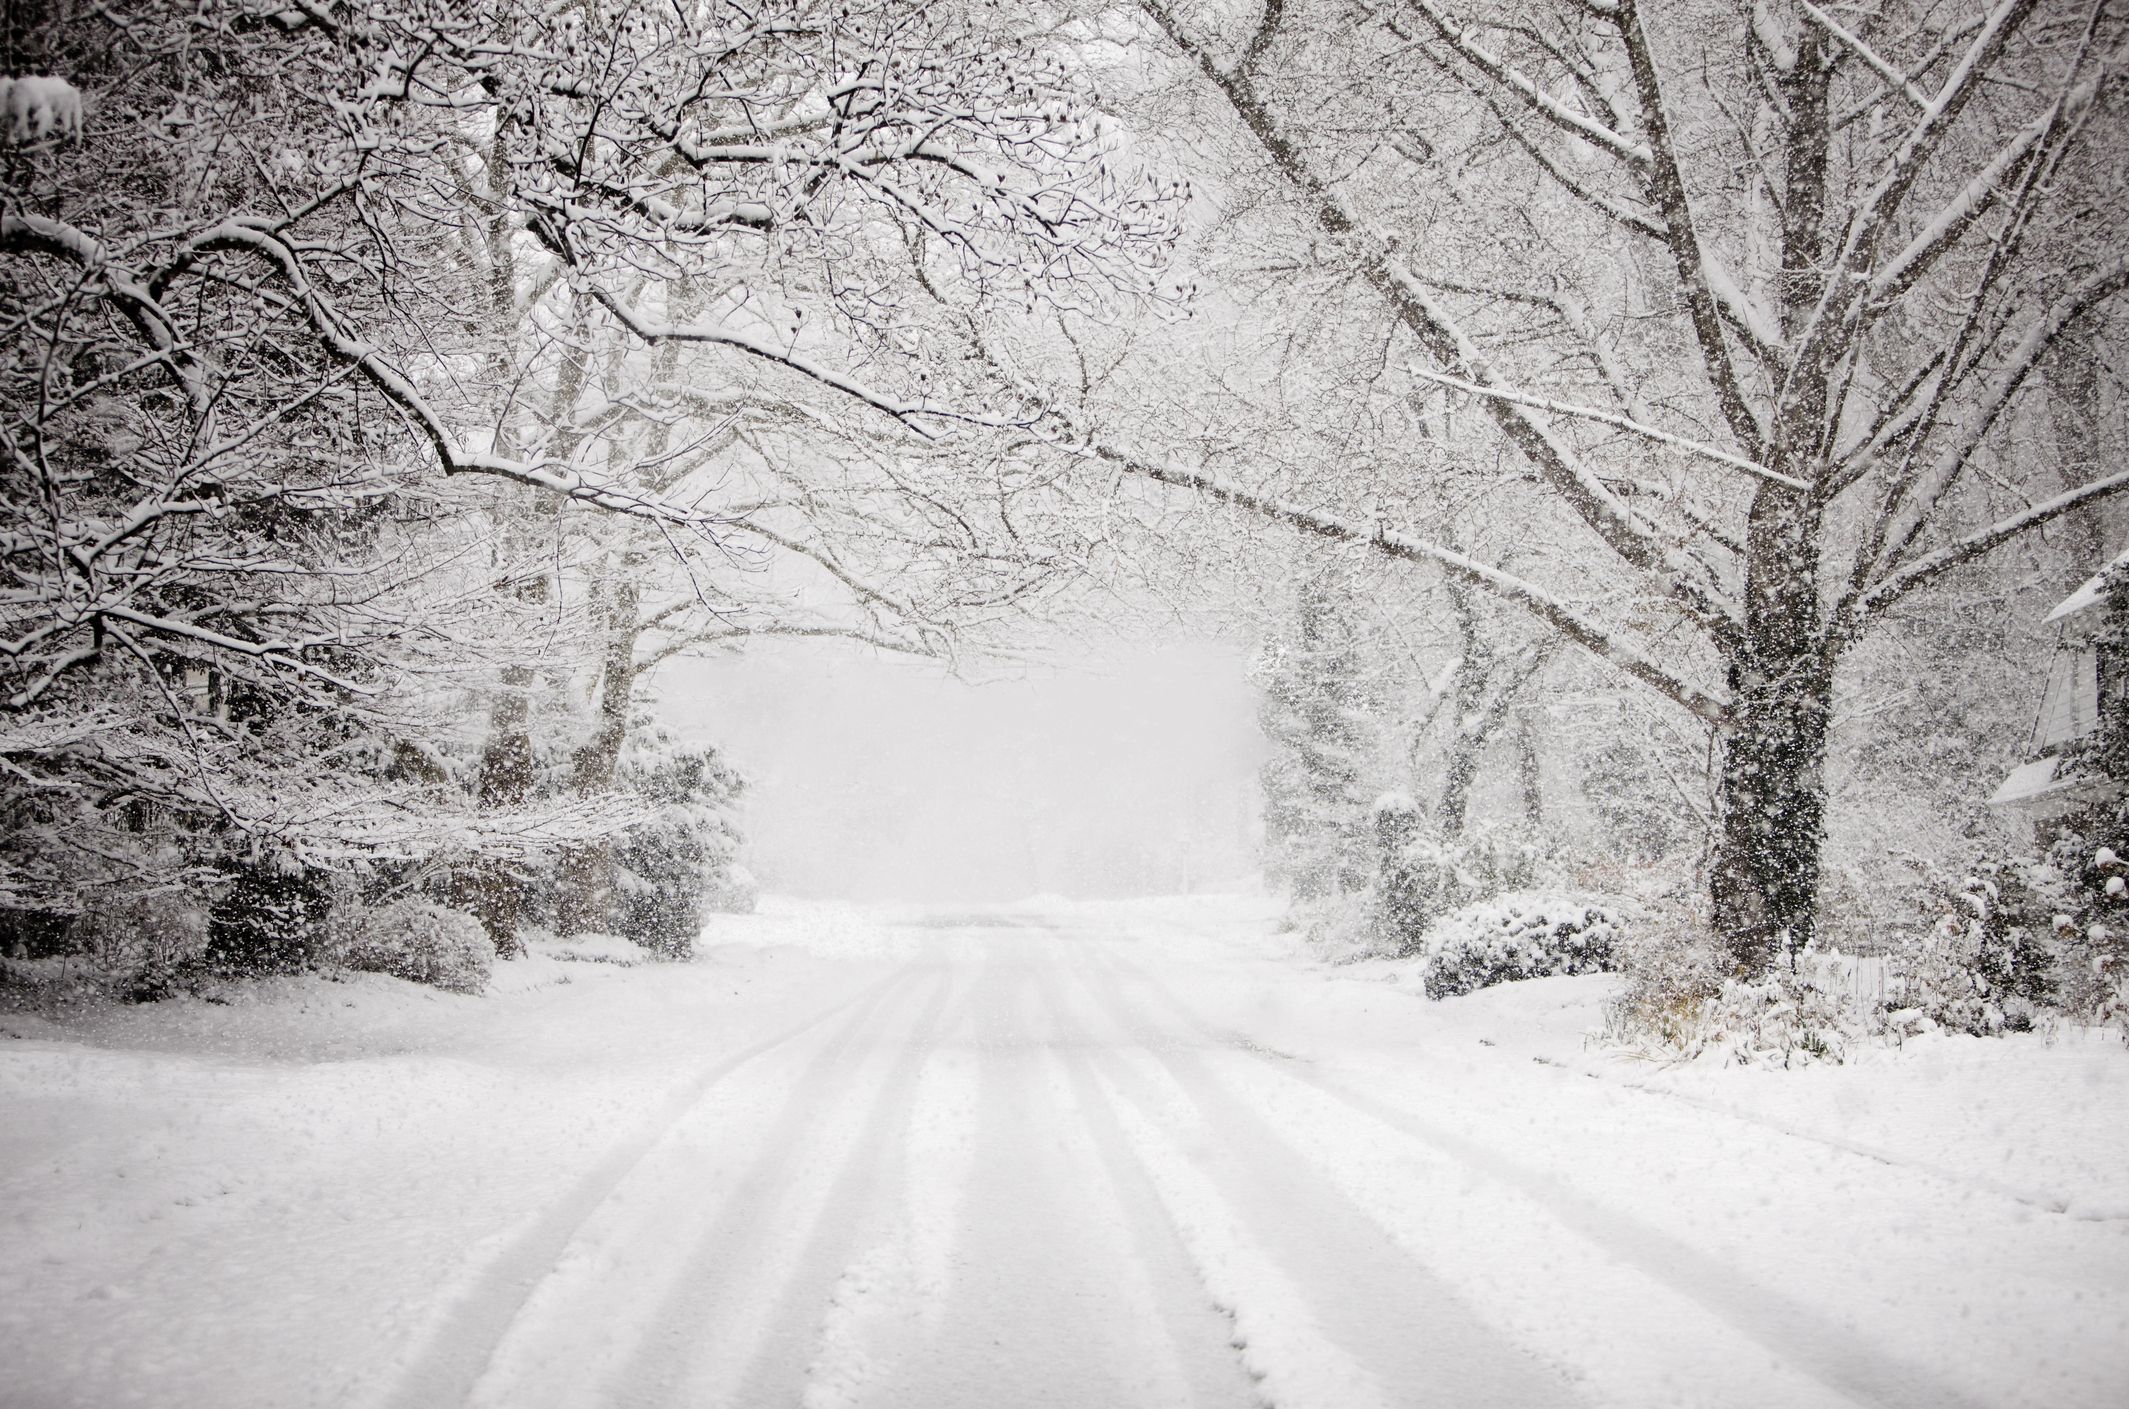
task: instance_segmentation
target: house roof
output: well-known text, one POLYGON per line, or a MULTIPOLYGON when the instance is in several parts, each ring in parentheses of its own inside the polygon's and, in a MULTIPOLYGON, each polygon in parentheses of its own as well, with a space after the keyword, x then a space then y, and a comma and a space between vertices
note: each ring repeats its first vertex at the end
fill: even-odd
POLYGON ((1988 800, 1991 805, 2001 805, 2028 800, 2059 787, 2055 777, 2059 760, 2054 757, 2044 757, 2016 767, 2003 781, 1988 800))
POLYGON ((2103 586, 2107 573, 2129 563, 2129 549, 2125 549, 2100 573, 2093 576, 2056 606, 2044 619, 2044 624, 2053 624, 2099 604, 2103 597, 2103 586))

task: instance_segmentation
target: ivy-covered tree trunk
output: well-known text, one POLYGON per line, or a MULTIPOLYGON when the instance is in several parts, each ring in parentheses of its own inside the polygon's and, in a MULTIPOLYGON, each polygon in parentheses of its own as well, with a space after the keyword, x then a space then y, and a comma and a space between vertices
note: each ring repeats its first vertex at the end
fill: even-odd
POLYGON ((1745 977, 1764 973, 1781 955, 1808 946, 1814 934, 1825 808, 1824 761, 1831 683, 1816 663, 1792 662, 1797 673, 1774 675, 1739 695, 1735 718, 1725 734, 1719 785, 1720 815, 1712 887, 1715 926, 1736 972, 1745 977))
POLYGON ((1749 529, 1744 621, 1732 641, 1727 670, 1732 709, 1720 732, 1719 816, 1711 888, 1714 926, 1739 976, 1756 976, 1812 941, 1815 927, 1826 799, 1824 767, 1831 708, 1833 654, 1818 622, 1818 509, 1807 494, 1769 484, 1755 498, 1749 529))
MULTIPOLYGON (((1719 634, 1731 697, 1729 717, 1720 730, 1719 820, 1710 892, 1716 932, 1739 976, 1758 976, 1811 943, 1815 933, 1826 803, 1824 768, 1837 648, 1823 623, 1820 576, 1829 447, 1832 374, 1840 349, 1825 333, 1827 172, 1831 138, 1830 89, 1834 61, 1821 35, 1806 31, 1778 85, 1787 107, 1790 138, 1784 149, 1780 288, 1783 331, 1797 350, 1769 420, 1762 458, 1790 484, 1762 481, 1754 492, 1746 525, 1742 623, 1719 634)), ((1748 444, 1753 418, 1739 402, 1736 420, 1748 444)))

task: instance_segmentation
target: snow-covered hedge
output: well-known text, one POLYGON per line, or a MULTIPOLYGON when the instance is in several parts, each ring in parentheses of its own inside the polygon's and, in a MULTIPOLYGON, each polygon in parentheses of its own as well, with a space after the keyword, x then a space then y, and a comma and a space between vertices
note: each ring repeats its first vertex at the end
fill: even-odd
POLYGON ((1585 899, 1513 893, 1462 908, 1439 921, 1428 931, 1422 977, 1427 997, 1435 999, 1463 995, 1498 983, 1540 977, 1613 970, 1614 947, 1624 928, 1622 916, 1612 907, 1585 899))
POLYGON ((164 894, 154 896, 110 900, 83 913, 73 925, 73 949, 121 996, 142 1001, 167 997, 194 977, 209 948, 208 912, 182 895, 164 894))
POLYGON ((738 842, 731 812, 744 783, 713 748, 685 744, 660 727, 640 728, 620 762, 619 783, 655 810, 652 819, 630 830, 615 851, 613 928, 619 934, 661 956, 682 961, 690 956, 713 893, 729 876, 738 842))
POLYGON ((474 916, 425 898, 408 898, 345 919, 336 911, 335 921, 337 958, 349 968, 380 973, 457 992, 476 993, 486 986, 492 968, 494 947, 480 923, 474 916))
POLYGON ((712 881, 706 893, 705 909, 717 914, 752 914, 759 907, 760 885, 749 869, 735 862, 725 867, 721 877, 712 881))

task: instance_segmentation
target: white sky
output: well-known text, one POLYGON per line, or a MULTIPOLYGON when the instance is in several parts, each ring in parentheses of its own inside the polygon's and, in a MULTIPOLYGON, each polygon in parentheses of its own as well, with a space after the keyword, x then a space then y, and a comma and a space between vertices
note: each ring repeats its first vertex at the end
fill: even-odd
POLYGON ((716 743, 749 778, 746 863, 772 892, 862 900, 999 901, 1046 893, 1083 897, 1159 893, 1230 886, 1257 873, 1257 774, 1262 748, 1242 654, 1232 646, 1168 641, 1095 652, 1022 678, 968 685, 930 664, 814 642, 758 646, 741 655, 668 664, 654 681, 659 714, 684 737, 716 743))

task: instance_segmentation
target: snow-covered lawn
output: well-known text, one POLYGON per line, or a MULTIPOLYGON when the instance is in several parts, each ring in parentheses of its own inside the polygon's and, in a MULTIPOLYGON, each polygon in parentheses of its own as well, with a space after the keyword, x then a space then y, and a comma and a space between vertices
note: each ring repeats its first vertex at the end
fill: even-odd
POLYGON ((759 916, 718 919, 697 963, 622 967, 594 947, 500 966, 489 996, 467 999, 372 976, 266 984, 228 1005, 190 1000, 51 1018, 0 1013, 0 1405, 866 1404, 924 1406, 1191 1404, 2114 1405, 2129 1375, 2129 1053, 2108 1037, 1931 1039, 1800 1072, 1653 1066, 1589 1046, 1611 978, 1543 979, 1429 1004, 1410 965, 1317 966, 1294 954, 1261 900, 1202 898, 928 914, 770 903, 759 916))

